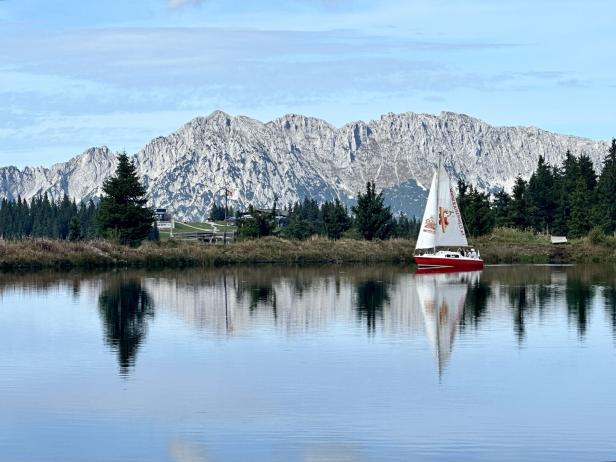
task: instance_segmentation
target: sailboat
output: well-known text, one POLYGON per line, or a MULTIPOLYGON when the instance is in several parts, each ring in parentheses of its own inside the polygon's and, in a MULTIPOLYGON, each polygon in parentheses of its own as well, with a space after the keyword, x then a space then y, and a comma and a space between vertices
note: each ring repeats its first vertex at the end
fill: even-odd
POLYGON ((439 160, 439 165, 433 177, 415 249, 415 261, 419 268, 440 268, 452 270, 477 270, 483 268, 484 263, 480 256, 479 252, 469 246, 466 236, 463 220, 456 199, 456 193, 452 186, 450 178, 439 160))

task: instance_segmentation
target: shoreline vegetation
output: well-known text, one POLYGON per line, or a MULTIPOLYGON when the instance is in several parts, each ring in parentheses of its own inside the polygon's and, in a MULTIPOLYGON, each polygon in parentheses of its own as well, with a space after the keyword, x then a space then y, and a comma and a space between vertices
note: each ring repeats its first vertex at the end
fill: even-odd
MULTIPOLYGON (((139 267, 147 268, 208 267, 238 264, 262 264, 267 263, 291 265, 337 263, 387 263, 414 264, 415 239, 420 223, 416 218, 394 217, 390 207, 385 206, 383 192, 377 193, 374 181, 367 183, 365 193, 357 193, 357 203, 350 210, 337 199, 321 204, 309 198, 288 206, 286 216, 278 217, 276 200, 269 211, 248 206, 248 214, 238 216, 236 235, 240 240, 226 245, 206 244, 166 239, 161 241, 153 210, 148 207, 146 189, 139 180, 134 163, 123 153, 118 155, 118 164, 115 175, 105 180, 99 207, 92 204, 78 206, 66 196, 58 203, 51 202, 47 195, 32 200, 30 204, 20 198, 14 202, 3 199, 0 205, 0 253, 0 271, 12 270, 139 267)), ((494 197, 458 181, 458 203, 473 244, 480 252, 486 264, 616 262, 616 138, 605 159, 601 175, 597 176, 589 158, 583 155, 577 158, 568 152, 562 168, 550 167, 540 156, 536 171, 527 182, 518 176, 511 195, 502 190, 494 197), (553 234, 573 238, 565 245, 552 245, 547 229, 553 234)), ((212 215, 220 215, 220 207, 212 209, 212 215)))
MULTIPOLYGON (((293 240, 276 237, 266 237, 235 242, 226 246, 169 240, 156 242, 144 242, 140 247, 129 247, 104 241, 79 241, 75 242, 45 239, 1 240, 0 245, 0 271, 25 271, 43 269, 59 269, 120 268, 126 267, 147 268, 212 267, 225 265, 258 264, 280 264, 284 265, 362 263, 389 263, 412 264, 415 241, 410 239, 366 240, 347 239, 331 240, 321 237, 305 240, 293 240)), ((481 252, 486 264, 531 263, 584 263, 595 262, 616 263, 616 237, 596 234, 573 240, 568 244, 557 246, 551 244, 548 235, 497 227, 492 233, 474 239, 473 243, 481 252)))

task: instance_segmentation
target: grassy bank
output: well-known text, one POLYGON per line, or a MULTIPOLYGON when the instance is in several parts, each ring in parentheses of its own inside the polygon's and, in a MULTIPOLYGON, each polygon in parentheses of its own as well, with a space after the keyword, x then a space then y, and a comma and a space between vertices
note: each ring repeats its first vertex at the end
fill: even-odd
POLYGON ((227 246, 217 245, 207 245, 169 240, 155 243, 148 242, 137 248, 128 248, 103 241, 83 242, 74 242, 47 240, 0 241, 0 269, 7 270, 54 268, 102 268, 126 266, 131 267, 178 267, 199 266, 206 267, 227 264, 276 263, 287 264, 328 263, 348 263, 393 262, 412 261, 414 242, 406 240, 393 240, 374 242, 351 240, 330 241, 322 238, 304 241, 294 241, 271 237, 261 239, 238 242, 227 246))
POLYGON ((480 249, 482 256, 486 262, 491 264, 504 263, 589 263, 593 262, 616 263, 616 238, 612 236, 589 236, 577 239, 571 239, 568 244, 557 246, 552 245, 548 235, 509 229, 496 229, 493 233, 474 239, 473 243, 480 249))
MULTIPOLYGON (((237 242, 227 246, 217 245, 208 245, 170 240, 153 243, 145 243, 138 248, 128 248, 103 241, 83 242, 71 242, 39 239, 18 241, 0 241, 0 270, 20 270, 50 268, 66 269, 72 268, 149 267, 208 267, 227 264, 277 263, 282 264, 335 263, 387 263, 412 262, 415 241, 399 239, 372 242, 347 239, 332 241, 322 238, 303 241, 296 241, 270 237, 261 239, 237 242)), ((558 247, 551 245, 548 236, 507 229, 497 229, 492 234, 473 239, 473 244, 478 248, 487 264, 508 263, 551 263, 616 262, 616 238, 603 236, 573 240, 566 246, 558 247)))
POLYGON ((505 263, 549 263, 555 250, 553 245, 551 244, 548 236, 510 229, 497 229, 492 233, 487 235, 472 239, 472 243, 480 250, 482 257, 486 263, 494 264, 505 263))

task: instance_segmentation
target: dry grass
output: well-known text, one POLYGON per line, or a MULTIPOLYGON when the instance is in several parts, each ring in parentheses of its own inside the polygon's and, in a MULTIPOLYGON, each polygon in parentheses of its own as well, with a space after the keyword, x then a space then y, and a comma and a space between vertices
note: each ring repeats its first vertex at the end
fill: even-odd
POLYGON ((553 247, 549 240, 548 236, 527 231, 523 231, 506 228, 497 228, 490 234, 473 239, 473 244, 479 249, 484 260, 488 263, 494 264, 499 263, 545 263, 549 262, 553 251, 553 247))
POLYGON ((547 263, 551 262, 564 263, 588 263, 593 262, 616 263, 616 238, 611 236, 587 237, 576 239, 570 239, 568 244, 561 246, 552 245, 547 235, 524 231, 500 228, 495 230, 489 235, 483 236, 474 240, 474 244, 479 248, 485 261, 491 263, 547 263))
POLYGON ((581 263, 616 262, 616 238, 612 236, 604 236, 600 239, 593 242, 592 238, 586 237, 571 241, 569 251, 572 261, 581 263))
POLYGON ((147 242, 137 248, 130 248, 113 244, 105 241, 81 242, 72 242, 41 239, 14 241, 0 241, 0 268, 5 270, 51 268, 100 268, 121 266, 142 267, 164 267, 209 266, 242 263, 283 263, 288 264, 311 263, 376 262, 391 262, 412 261, 414 242, 407 240, 395 240, 370 242, 344 239, 337 241, 332 241, 322 238, 305 241, 294 241, 271 237, 261 239, 238 242, 227 246, 171 241, 153 243, 147 242))
MULTIPOLYGON (((319 238, 304 241, 286 240, 275 236, 254 240, 240 241, 226 246, 174 241, 148 242, 137 248, 130 248, 113 244, 105 241, 73 242, 39 239, 16 241, 0 241, 0 269, 9 270, 54 268, 58 269, 79 268, 140 267, 149 268, 180 267, 209 267, 228 264, 276 263, 283 264, 338 263, 396 263, 413 261, 414 241, 401 239, 373 242, 349 239, 335 241, 319 238)), ((545 235, 508 229, 496 229, 492 234, 473 239, 473 244, 479 249, 486 263, 546 263, 551 261, 570 262, 616 262, 616 237, 603 237, 599 240, 586 238, 573 240, 565 247, 555 248, 545 235), (556 251, 561 253, 555 261, 556 251)))

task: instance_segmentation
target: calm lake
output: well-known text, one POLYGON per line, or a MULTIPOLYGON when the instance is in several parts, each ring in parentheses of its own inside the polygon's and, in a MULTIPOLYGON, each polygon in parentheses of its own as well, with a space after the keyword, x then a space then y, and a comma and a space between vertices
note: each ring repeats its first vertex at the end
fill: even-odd
POLYGON ((411 268, 400 266, 330 266, 305 268, 265 267, 178 271, 0 275, 0 461, 36 461, 439 461, 616 460, 616 267, 495 266, 481 272, 416 275, 411 268))

